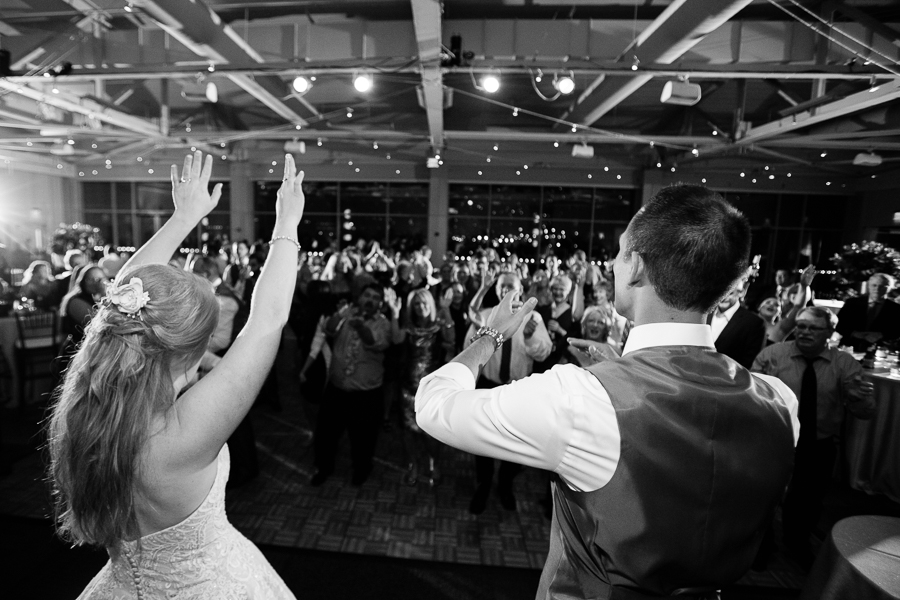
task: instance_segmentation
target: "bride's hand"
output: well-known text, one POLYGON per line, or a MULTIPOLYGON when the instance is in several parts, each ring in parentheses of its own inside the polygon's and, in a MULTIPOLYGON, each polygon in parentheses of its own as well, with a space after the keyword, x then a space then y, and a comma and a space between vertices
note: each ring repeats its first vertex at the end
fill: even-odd
POLYGON ((221 196, 222 187, 221 183, 215 185, 211 194, 209 190, 209 180, 211 175, 213 162, 212 155, 207 155, 204 161, 202 154, 199 150, 186 156, 180 178, 176 166, 172 164, 171 171, 172 193, 175 206, 175 215, 179 216, 192 223, 197 223, 214 209, 221 196))
POLYGON ((296 227, 301 222, 305 205, 305 196, 302 189, 302 184, 304 177, 304 171, 297 171, 293 156, 287 153, 285 157, 284 176, 282 184, 277 193, 276 212, 276 220, 285 219, 296 227))

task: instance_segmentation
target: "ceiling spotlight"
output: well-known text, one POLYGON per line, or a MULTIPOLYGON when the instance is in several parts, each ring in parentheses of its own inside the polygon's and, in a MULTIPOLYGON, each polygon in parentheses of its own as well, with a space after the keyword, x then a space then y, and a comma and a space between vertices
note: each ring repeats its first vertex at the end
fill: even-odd
POLYGON ((573 133, 577 132, 577 128, 578 129, 576 125, 572 125, 571 130, 573 133))
POLYGON ((542 74, 543 76, 541 69, 538 69, 537 74, 534 79, 536 81, 534 82, 540 83, 542 80, 542 74))
POLYGON ((347 110, 346 114, 347 118, 352 118, 353 114, 353 109, 348 107, 346 110, 347 110))
POLYGON ((690 106, 699 102, 701 98, 701 87, 697 84, 690 83, 686 80, 667 81, 664 86, 660 99, 662 103, 690 106))
POLYGON ((822 158, 825 158, 827 155, 827 151, 825 151, 823 150, 820 154, 821 159, 822 158))
POLYGON ((637 71, 639 67, 640 61, 640 59, 635 55, 634 54, 632 63, 631 68, 632 71, 637 71))
POLYGON ((377 142, 373 142, 373 149, 377 150, 379 147, 378 143, 377 142))
POLYGON ((356 90, 363 93, 367 92, 371 89, 373 85, 373 81, 370 75, 364 74, 358 74, 354 79, 354 86, 356 90))
POLYGON ((554 86, 562 95, 567 95, 573 92, 575 88, 575 83, 571 73, 554 79, 554 86))
POLYGON ((292 85, 293 89, 298 93, 302 94, 307 92, 312 86, 310 80, 303 76, 298 76, 293 80, 292 85))
POLYGON ((124 8, 125 11, 130 13, 133 12, 133 7, 131 3, 129 2, 124 8))
MULTIPOLYGON (((183 83, 181 94, 182 98, 189 101, 198 102, 205 102, 216 103, 218 99, 218 92, 216 84, 212 82, 207 82, 204 86, 202 83, 192 84, 183 83)), ((190 131, 187 127, 186 125, 186 131, 190 131)))
POLYGON ((699 156, 699 151, 697 148, 693 148, 691 151, 691 152, 695 157, 699 156))
POLYGON ((489 93, 496 93, 500 88, 500 80, 498 76, 493 74, 489 74, 484 76, 481 80, 481 86, 483 90, 489 93))

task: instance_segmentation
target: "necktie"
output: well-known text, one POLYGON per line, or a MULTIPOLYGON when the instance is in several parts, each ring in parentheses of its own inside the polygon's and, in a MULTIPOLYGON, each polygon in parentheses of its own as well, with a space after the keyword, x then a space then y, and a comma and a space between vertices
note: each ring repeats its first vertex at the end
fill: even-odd
POLYGON ((504 384, 510 382, 511 349, 511 344, 512 340, 508 339, 502 344, 501 353, 501 361, 499 374, 500 382, 504 384))
POLYGON ((871 327, 878 315, 881 305, 879 302, 868 304, 866 326, 867 328, 871 327))
POLYGON ((800 441, 805 440, 809 443, 815 442, 816 438, 817 424, 817 380, 814 368, 815 357, 805 357, 806 367, 802 378, 799 403, 799 413, 798 417, 800 422, 800 441))

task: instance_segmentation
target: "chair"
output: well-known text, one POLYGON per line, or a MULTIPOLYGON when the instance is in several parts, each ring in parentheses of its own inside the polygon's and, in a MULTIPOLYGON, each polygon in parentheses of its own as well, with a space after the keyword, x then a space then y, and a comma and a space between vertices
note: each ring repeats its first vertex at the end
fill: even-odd
POLYGON ((51 364, 57 355, 60 344, 59 337, 58 317, 56 311, 19 311, 15 313, 18 336, 14 346, 14 354, 18 379, 19 400, 22 405, 26 404, 25 388, 26 382, 44 378, 55 379, 51 364))

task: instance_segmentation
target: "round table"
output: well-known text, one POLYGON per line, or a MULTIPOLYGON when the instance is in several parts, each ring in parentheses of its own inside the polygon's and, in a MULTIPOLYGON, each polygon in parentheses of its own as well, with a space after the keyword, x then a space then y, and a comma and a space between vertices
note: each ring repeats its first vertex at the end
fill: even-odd
POLYGON ((860 420, 848 415, 845 425, 845 448, 844 457, 846 462, 848 483, 855 489, 872 494, 883 494, 896 502, 900 502, 900 378, 891 376, 887 369, 866 370, 865 375, 874 385, 875 413, 870 420, 860 420))
POLYGON ((839 521, 833 528, 817 557, 801 596, 801 600, 874 599, 900 599, 900 518, 881 516, 854 516, 839 521))

